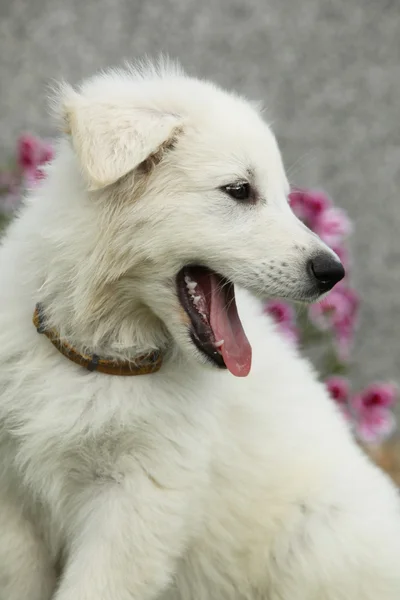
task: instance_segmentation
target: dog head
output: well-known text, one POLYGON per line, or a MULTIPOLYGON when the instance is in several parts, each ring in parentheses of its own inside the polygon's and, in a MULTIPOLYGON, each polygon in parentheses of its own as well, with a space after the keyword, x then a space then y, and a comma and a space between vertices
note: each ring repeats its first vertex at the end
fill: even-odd
POLYGON ((336 255, 295 217, 288 204, 289 188, 276 139, 256 108, 241 97, 228 93, 209 83, 187 77, 178 70, 149 68, 146 72, 114 72, 96 77, 76 91, 66 85, 62 90, 61 105, 65 128, 90 201, 96 206, 99 233, 97 245, 102 251, 96 267, 96 290, 115 282, 114 302, 118 302, 116 289, 122 290, 126 305, 130 295, 160 321, 180 346, 222 367, 226 366, 236 375, 247 374, 249 367, 249 346, 236 311, 234 286, 238 285, 262 297, 278 297, 299 301, 314 301, 333 287, 345 274, 336 255))

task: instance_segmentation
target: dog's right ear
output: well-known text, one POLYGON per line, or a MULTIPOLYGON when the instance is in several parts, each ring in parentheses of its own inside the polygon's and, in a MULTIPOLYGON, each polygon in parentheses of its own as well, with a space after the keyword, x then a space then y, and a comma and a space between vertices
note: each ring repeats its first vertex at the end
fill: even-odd
POLYGON ((60 89, 58 111, 63 120, 63 129, 71 138, 72 144, 88 183, 89 190, 101 189, 115 182, 128 173, 132 171, 147 159, 156 154, 163 148, 171 145, 182 128, 183 122, 179 116, 154 110, 136 107, 133 102, 125 98, 120 99, 116 97, 109 100, 103 100, 79 94, 69 86, 63 85, 60 89))

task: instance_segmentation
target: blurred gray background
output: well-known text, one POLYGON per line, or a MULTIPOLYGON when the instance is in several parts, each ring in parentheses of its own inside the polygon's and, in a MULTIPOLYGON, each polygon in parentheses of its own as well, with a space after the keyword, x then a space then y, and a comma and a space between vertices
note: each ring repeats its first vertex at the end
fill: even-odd
POLYGON ((54 133, 46 111, 46 86, 52 78, 65 78, 74 82, 100 68, 121 63, 122 59, 166 52, 179 59, 190 73, 209 77, 265 103, 282 147, 292 183, 325 189, 348 212, 356 224, 352 242, 354 261, 353 279, 363 299, 360 329, 354 354, 354 379, 356 384, 375 378, 400 378, 400 72, 400 0, 108 0, 0 0, 0 158, 6 158, 19 134, 26 130, 45 135, 54 133))

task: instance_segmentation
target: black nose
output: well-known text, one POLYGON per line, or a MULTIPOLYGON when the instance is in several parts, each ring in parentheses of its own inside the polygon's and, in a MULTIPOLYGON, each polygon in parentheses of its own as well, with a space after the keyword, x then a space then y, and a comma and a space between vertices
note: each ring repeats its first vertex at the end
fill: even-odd
POLYGON ((317 255, 309 261, 309 269, 311 274, 317 281, 318 287, 321 293, 326 292, 333 288, 345 275, 345 271, 343 266, 339 260, 329 254, 326 253, 317 255))

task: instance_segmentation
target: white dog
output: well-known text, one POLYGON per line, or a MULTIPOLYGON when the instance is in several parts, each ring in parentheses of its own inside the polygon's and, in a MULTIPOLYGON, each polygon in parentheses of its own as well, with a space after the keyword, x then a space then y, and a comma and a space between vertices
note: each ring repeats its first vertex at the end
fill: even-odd
POLYGON ((328 291, 345 274, 336 256, 293 216, 287 202, 288 186, 276 141, 255 107, 238 97, 168 66, 112 72, 93 78, 76 91, 64 85, 57 103, 65 134, 44 184, 27 198, 26 205, 9 229, 0 253, 0 600, 400 600, 400 505, 397 493, 385 475, 372 465, 352 440, 347 427, 309 365, 277 332, 246 291, 236 293, 243 327, 236 308, 234 285, 259 296, 311 301, 328 291))

